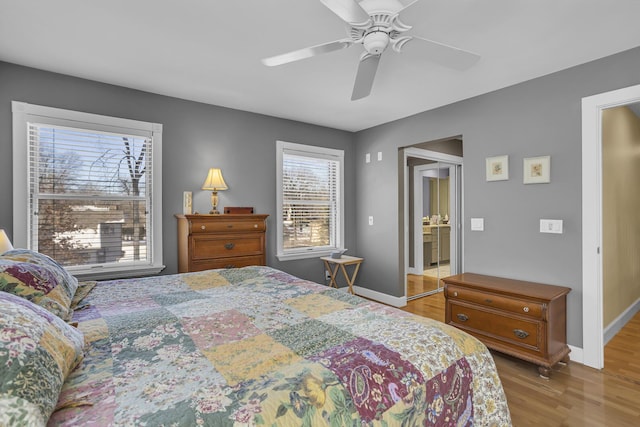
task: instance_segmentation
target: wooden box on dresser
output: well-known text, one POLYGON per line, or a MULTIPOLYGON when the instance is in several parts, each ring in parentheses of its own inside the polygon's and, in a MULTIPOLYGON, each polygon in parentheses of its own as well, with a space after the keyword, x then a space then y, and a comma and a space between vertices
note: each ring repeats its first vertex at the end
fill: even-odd
POLYGON ((445 313, 445 322, 472 334, 483 342, 487 347, 536 364, 541 377, 549 378, 552 366, 561 361, 568 362, 570 350, 566 342, 566 295, 570 292, 570 288, 469 273, 464 273, 444 278, 446 306, 445 313))
POLYGON ((175 215, 178 221, 178 269, 180 273, 198 271, 209 269, 241 267, 252 265, 266 265, 265 245, 266 214, 222 214, 214 215, 196 214, 194 215, 175 215))

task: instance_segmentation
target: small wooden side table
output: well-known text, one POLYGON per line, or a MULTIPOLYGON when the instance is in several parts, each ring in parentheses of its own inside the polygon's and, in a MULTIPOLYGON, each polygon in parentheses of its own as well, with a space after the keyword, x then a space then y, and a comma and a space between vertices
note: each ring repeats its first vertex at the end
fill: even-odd
POLYGON ((321 257, 320 259, 324 261, 325 268, 330 273, 330 282, 328 286, 338 288, 336 281, 337 275, 340 268, 347 282, 349 289, 348 288, 349 293, 354 294, 353 288, 353 284, 355 280, 361 264, 364 258, 342 255, 341 258, 321 257), (354 265, 355 267, 350 277, 345 267, 348 265, 354 265))

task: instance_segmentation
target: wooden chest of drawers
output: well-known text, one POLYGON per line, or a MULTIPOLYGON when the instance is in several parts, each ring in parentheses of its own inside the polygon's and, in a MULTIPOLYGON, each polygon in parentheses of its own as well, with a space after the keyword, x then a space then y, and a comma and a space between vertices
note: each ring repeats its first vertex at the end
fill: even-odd
POLYGON ((472 334, 490 348, 536 364, 541 376, 549 378, 552 366, 561 361, 568 362, 570 350, 566 343, 566 295, 570 292, 570 288, 468 273, 443 278, 446 303, 445 322, 472 334))
POLYGON ((208 269, 242 267, 250 265, 266 265, 265 247, 266 215, 240 214, 221 214, 219 215, 175 215, 178 220, 178 269, 180 273, 185 272, 199 271, 208 269))

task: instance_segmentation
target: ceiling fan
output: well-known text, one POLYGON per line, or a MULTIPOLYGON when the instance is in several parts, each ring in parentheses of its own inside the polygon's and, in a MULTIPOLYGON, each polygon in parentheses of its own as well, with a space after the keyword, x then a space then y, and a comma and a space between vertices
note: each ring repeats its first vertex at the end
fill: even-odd
POLYGON ((407 43, 418 44, 429 59, 451 68, 463 70, 474 64, 480 56, 462 49, 412 35, 405 35, 412 27, 401 22, 398 14, 418 0, 319 0, 328 8, 349 25, 349 37, 263 59, 263 63, 268 66, 276 66, 343 49, 355 44, 362 44, 365 50, 361 55, 351 99, 356 100, 366 97, 370 94, 381 56, 389 45, 399 54, 407 43))

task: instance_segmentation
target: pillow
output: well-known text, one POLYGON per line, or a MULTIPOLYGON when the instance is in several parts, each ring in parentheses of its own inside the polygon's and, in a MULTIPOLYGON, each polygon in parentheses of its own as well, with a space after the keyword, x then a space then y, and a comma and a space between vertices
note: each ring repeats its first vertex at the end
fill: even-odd
POLYGON ((0 256, 0 289, 27 299, 45 308, 65 320, 70 320, 72 315, 71 302, 78 286, 78 280, 70 274, 58 263, 46 255, 23 249, 15 249, 6 252, 0 256))
POLYGON ((84 340, 82 333, 51 313, 23 298, 4 292, 0 292, 0 426, 45 425, 55 407, 63 384, 67 376, 82 361, 84 340))
POLYGON ((98 283, 95 281, 85 281, 80 283, 79 281, 77 290, 72 300, 71 305, 71 309, 74 311, 80 307, 80 309, 87 306, 86 304, 79 305, 83 300, 98 283))

